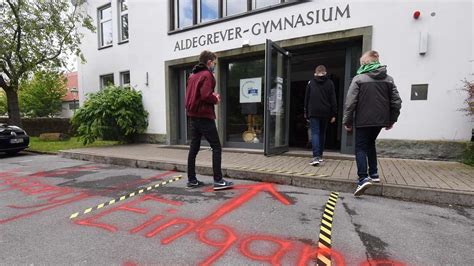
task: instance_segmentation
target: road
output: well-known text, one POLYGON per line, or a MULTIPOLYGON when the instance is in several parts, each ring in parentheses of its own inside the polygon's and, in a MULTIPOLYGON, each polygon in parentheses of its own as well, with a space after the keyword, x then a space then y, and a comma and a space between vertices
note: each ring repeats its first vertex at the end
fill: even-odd
MULTIPOLYGON (((237 184, 234 189, 214 192, 210 186, 191 190, 185 189, 186 173, 131 168, 66 159, 55 156, 23 153, 14 157, 0 156, 0 264, 103 265, 312 265, 318 260, 321 265, 326 265, 330 259, 334 265, 474 265, 472 249, 474 245, 474 209, 456 206, 439 206, 368 196, 357 198, 345 193, 333 194, 329 191, 239 180, 232 180, 237 184), (178 179, 162 185, 164 181, 178 179)), ((198 176, 202 180, 211 185, 212 177, 198 176)))

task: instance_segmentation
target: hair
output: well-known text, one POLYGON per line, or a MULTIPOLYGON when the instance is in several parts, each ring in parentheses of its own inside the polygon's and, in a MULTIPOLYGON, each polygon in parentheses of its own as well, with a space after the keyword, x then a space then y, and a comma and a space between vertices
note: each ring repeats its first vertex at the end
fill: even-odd
POLYGON ((377 51, 371 50, 366 52, 361 56, 360 60, 360 64, 363 65, 369 64, 373 62, 378 62, 379 60, 379 54, 377 51))
POLYGON ((217 58, 216 54, 210 51, 206 50, 205 50, 203 51, 202 51, 199 57, 199 63, 207 64, 208 60, 215 60, 217 58))
POLYGON ((318 65, 315 70, 315 74, 318 75, 325 75, 327 71, 325 66, 323 65, 318 65))

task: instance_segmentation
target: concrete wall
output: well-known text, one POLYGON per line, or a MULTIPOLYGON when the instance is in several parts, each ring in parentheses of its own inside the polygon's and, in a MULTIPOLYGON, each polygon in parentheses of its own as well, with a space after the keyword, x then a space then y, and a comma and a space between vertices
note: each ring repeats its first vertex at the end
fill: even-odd
MULTIPOLYGON (((117 2, 112 0, 114 39, 113 47, 98 51, 97 33, 86 33, 83 39, 82 50, 88 62, 79 66, 79 77, 80 97, 82 102, 86 93, 96 91, 99 87, 99 75, 103 74, 114 73, 115 83, 119 85, 119 71, 130 70, 132 85, 143 92, 145 108, 150 112, 148 134, 166 134, 165 69, 165 61, 198 55, 204 49, 215 51, 224 51, 241 47, 244 40, 248 40, 252 46, 263 44, 267 38, 276 41, 369 26, 373 27, 372 48, 380 52, 382 63, 388 65, 388 71, 394 78, 403 100, 403 106, 399 121, 392 130, 382 132, 381 139, 428 140, 467 140, 471 138, 472 121, 457 109, 463 108, 464 94, 458 90, 464 78, 473 79, 474 66, 472 61, 474 57, 473 26, 474 4, 470 1, 336 1, 323 0, 307 2, 202 27, 169 35, 168 1, 136 0, 129 3, 130 42, 118 45, 117 2), (308 25, 299 24, 296 28, 263 33, 264 24, 271 20, 300 15, 307 21, 308 12, 326 11, 339 9, 344 12, 349 5, 350 18, 346 12, 331 21, 308 25), (235 30, 238 26, 242 31, 242 38, 182 50, 176 49, 176 43, 188 39, 227 30, 235 30), (429 84, 428 101, 410 101, 411 84, 429 84), (424 56, 418 53, 420 31, 428 33, 428 51, 424 56), (417 20, 413 19, 413 13, 417 10, 421 11, 421 17, 417 20)), ((104 0, 88 1, 86 8, 93 18, 97 19, 97 7, 110 2, 104 0)))

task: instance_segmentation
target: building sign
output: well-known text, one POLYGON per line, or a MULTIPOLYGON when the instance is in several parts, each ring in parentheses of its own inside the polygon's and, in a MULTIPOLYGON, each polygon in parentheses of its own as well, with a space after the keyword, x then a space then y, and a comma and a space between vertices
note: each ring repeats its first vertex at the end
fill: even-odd
POLYGON ((192 37, 177 41, 174 48, 174 52, 186 50, 234 40, 241 39, 245 37, 258 36, 263 34, 267 34, 272 32, 289 30, 335 21, 342 19, 350 19, 350 7, 348 3, 344 8, 337 6, 308 11, 308 12, 284 17, 273 20, 268 20, 254 23, 248 27, 236 27, 192 37))
POLYGON ((261 101, 262 90, 261 85, 262 78, 258 77, 260 78, 255 78, 241 79, 240 82, 240 103, 260 103, 261 101))

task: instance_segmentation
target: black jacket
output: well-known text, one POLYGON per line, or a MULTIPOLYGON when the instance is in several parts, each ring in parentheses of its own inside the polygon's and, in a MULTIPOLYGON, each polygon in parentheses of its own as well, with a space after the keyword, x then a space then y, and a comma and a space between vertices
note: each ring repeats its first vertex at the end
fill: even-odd
POLYGON ((306 118, 331 118, 336 116, 337 112, 337 104, 336 99, 335 88, 333 82, 325 76, 316 76, 311 80, 309 81, 306 87, 305 99, 304 106, 305 114, 306 118))
POLYGON ((353 126, 353 119, 355 111, 355 127, 367 127, 378 126, 385 127, 390 126, 397 121, 400 111, 402 102, 392 77, 387 74, 386 66, 382 66, 376 70, 355 76, 350 86, 347 94, 343 119, 343 124, 349 126, 353 126))

